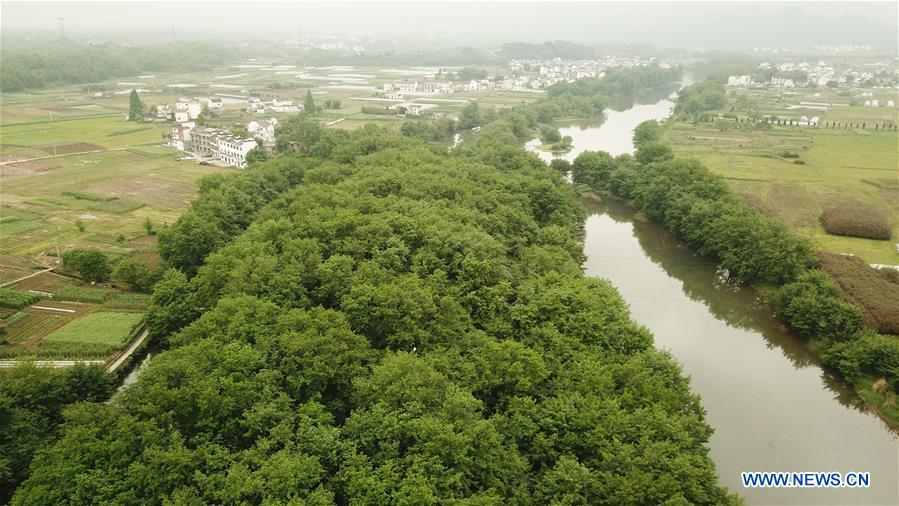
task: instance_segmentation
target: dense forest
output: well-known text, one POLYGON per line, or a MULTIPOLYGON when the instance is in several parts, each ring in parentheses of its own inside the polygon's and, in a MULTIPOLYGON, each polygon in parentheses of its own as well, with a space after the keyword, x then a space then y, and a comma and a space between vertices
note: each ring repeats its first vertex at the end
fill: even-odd
POLYGON ((112 44, 92 45, 65 44, 49 45, 39 51, 5 50, 0 65, 0 90, 10 92, 39 88, 50 85, 92 83, 119 77, 147 72, 163 71, 170 72, 189 72, 206 69, 232 61, 235 57, 235 48, 199 42, 178 42, 138 47, 112 44))
MULTIPOLYGON (((604 152, 584 152, 570 165, 574 182, 594 191, 607 192, 627 200, 650 218, 663 224, 699 253, 716 258, 739 281, 758 285, 790 327, 801 336, 810 338, 826 364, 838 371, 850 382, 883 378, 886 383, 883 388, 899 391, 899 342, 894 337, 876 333, 893 328, 883 322, 891 322, 896 310, 889 304, 872 305, 864 312, 846 300, 852 298, 818 265, 828 259, 816 259, 811 242, 742 201, 728 187, 722 178, 695 161, 675 158, 669 148, 660 142, 662 128, 654 121, 647 121, 635 128, 634 142, 638 149, 635 156, 624 155, 614 158, 604 152)), ((880 283, 890 287, 881 289, 880 294, 895 293, 896 288, 880 275, 868 273, 868 283, 880 283)), ((863 264, 866 271, 876 271, 863 264)))
POLYGON ((608 283, 582 276, 581 215, 572 191, 561 176, 518 146, 514 121, 499 117, 474 146, 447 153, 410 138, 370 126, 353 132, 322 130, 298 119, 286 129, 281 156, 236 175, 207 178, 192 211, 160 238, 170 269, 154 291, 150 325, 170 349, 154 358, 137 382, 105 404, 77 404, 65 410, 60 440, 35 456, 30 477, 19 487, 12 504, 107 502, 370 504, 720 504, 736 501, 719 486, 706 446, 711 431, 685 377, 669 355, 654 350, 649 331, 630 320, 624 301, 608 283), (204 240, 183 241, 199 228, 204 240))

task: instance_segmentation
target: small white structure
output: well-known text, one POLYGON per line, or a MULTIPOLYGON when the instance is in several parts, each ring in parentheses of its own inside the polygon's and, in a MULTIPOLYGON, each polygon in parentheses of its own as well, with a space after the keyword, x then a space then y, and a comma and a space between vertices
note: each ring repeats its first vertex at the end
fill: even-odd
POLYGON ((210 111, 221 111, 223 108, 223 101, 219 98, 211 98, 207 101, 207 105, 210 111))
POLYGON ((175 112, 186 112, 190 121, 196 119, 202 111, 202 107, 200 103, 187 97, 181 97, 176 104, 175 112))
POLYGON ((173 114, 171 107, 167 104, 158 104, 156 107, 156 119, 168 120, 172 118, 173 114))
POLYGON ((299 107, 293 104, 293 101, 289 100, 279 100, 278 98, 274 98, 270 104, 268 108, 271 112, 286 113, 298 112, 300 111, 299 107))
POLYGON ((733 75, 728 77, 727 86, 735 87, 748 86, 752 84, 751 76, 747 75, 733 75))
POLYGON ((191 120, 189 119, 191 119, 189 114, 188 111, 175 111, 174 116, 175 122, 180 123, 186 122, 191 120))
POLYGON ((406 115, 416 116, 420 116, 422 109, 423 111, 423 106, 420 104, 409 103, 404 106, 405 107, 406 115))
POLYGON ((886 106, 889 107, 895 107, 895 104, 894 100, 888 100, 886 106))

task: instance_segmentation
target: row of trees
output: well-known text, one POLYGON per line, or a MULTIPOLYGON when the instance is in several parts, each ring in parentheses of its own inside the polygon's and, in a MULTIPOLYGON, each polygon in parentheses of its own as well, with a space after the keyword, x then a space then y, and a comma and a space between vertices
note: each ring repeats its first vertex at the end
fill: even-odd
POLYGON ((694 119, 706 111, 711 111, 719 109, 725 106, 727 101, 724 84, 721 80, 715 79, 707 79, 681 89, 678 93, 678 98, 675 109, 675 115, 683 117, 693 117, 694 119))
POLYGON ((604 96, 609 97, 630 96, 654 89, 670 85, 679 79, 682 71, 678 67, 664 68, 654 65, 626 69, 616 69, 608 70, 602 78, 579 79, 572 82, 563 81, 547 88, 547 94, 552 97, 568 94, 576 96, 604 96))
POLYGON ((30 477, 17 491, 12 504, 106 502, 373 504, 470 503, 501 504, 718 504, 735 502, 719 485, 706 446, 711 433, 698 400, 671 356, 654 350, 650 333, 630 320, 624 301, 607 282, 582 276, 579 209, 565 180, 519 146, 509 120, 471 147, 440 154, 420 141, 370 126, 351 132, 323 132, 296 120, 282 145, 288 154, 250 168, 245 174, 277 174, 295 184, 256 210, 228 180, 247 177, 243 173, 205 181, 191 219, 208 218, 222 235, 221 246, 199 260, 192 245, 169 239, 168 259, 191 259, 192 277, 171 269, 153 292, 152 324, 164 334, 172 349, 156 356, 137 381, 108 404, 85 404, 68 409, 60 440, 36 456, 30 477), (227 219, 200 213, 215 202, 227 219))
POLYGON ((660 143, 662 129, 656 121, 648 121, 638 126, 634 131, 635 156, 624 155, 614 158, 603 152, 584 152, 570 166, 574 181, 596 191, 605 191, 631 201, 638 209, 654 220, 665 225, 700 254, 713 256, 739 280, 748 283, 763 283, 771 286, 770 299, 789 326, 802 336, 814 339, 826 363, 839 371, 850 381, 855 382, 867 376, 883 377, 894 391, 899 391, 899 341, 862 328, 862 315, 859 309, 846 301, 837 284, 824 271, 817 269, 810 242, 737 198, 722 179, 695 161, 674 158, 669 148, 660 143))
POLYGON ((234 59, 236 49, 216 44, 183 42, 169 43, 150 46, 126 46, 113 44, 93 45, 79 45, 75 43, 47 46, 37 51, 5 50, 0 65, 0 91, 11 92, 41 88, 46 86, 62 84, 92 83, 148 71, 193 72, 224 64, 234 59))

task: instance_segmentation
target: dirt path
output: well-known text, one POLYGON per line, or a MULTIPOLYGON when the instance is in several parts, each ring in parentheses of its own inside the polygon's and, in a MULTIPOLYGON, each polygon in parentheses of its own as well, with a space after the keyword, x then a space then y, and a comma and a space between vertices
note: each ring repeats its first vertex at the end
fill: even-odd
POLYGON ((23 159, 12 160, 0 162, 0 166, 8 165, 12 164, 29 162, 68 156, 98 153, 110 151, 123 151, 130 148, 125 147, 120 148, 106 148, 98 150, 94 150, 60 154, 56 155, 52 155, 23 159))
POLYGON ((130 357, 139 346, 145 341, 148 336, 148 331, 146 328, 136 340, 118 357, 106 367, 106 372, 114 372, 126 359, 130 357))
POLYGON ((15 280, 0 284, 0 287, 7 286, 32 277, 43 273, 52 271, 56 267, 51 267, 44 270, 33 273, 15 280))

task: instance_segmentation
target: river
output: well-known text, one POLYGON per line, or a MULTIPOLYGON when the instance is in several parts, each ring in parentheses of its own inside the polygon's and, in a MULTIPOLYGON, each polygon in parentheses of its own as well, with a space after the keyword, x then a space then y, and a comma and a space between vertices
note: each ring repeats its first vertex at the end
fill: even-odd
MULTIPOLYGON (((691 389, 700 396, 709 424, 716 430, 710 441, 710 457, 715 461, 722 484, 752 504, 899 504, 899 440, 884 422, 868 410, 852 390, 825 368, 803 340, 785 331, 773 312, 752 290, 733 283, 714 262, 694 254, 660 225, 642 219, 628 204, 612 199, 586 203, 590 213, 585 225, 585 274, 610 280, 629 304, 633 318, 653 331, 656 347, 669 351, 691 378, 691 389), (872 473, 870 488, 788 489, 743 488, 740 475, 744 471, 855 471, 872 473)), ((584 150, 603 150, 615 155, 632 152, 631 132, 640 121, 667 118, 674 104, 668 99, 651 104, 634 106, 624 111, 609 111, 599 126, 575 126, 560 128, 560 134, 572 136, 574 149, 561 157, 571 161, 584 150)), ((527 147, 548 162, 554 155, 539 151, 539 140, 529 142, 527 147)))

